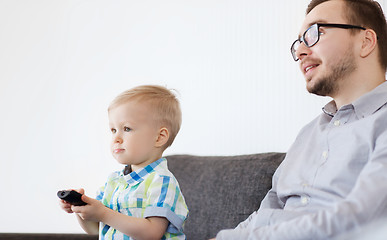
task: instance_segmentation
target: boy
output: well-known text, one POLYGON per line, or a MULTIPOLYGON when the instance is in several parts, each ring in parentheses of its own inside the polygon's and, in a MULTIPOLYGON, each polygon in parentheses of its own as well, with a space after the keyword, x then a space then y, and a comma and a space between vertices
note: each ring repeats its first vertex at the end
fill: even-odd
MULTIPOLYGON (((88 204, 84 206, 75 206, 61 200, 61 207, 68 213, 75 213, 82 228, 89 234, 99 234, 101 239, 186 239, 183 230, 183 224, 187 217, 188 211, 184 198, 181 192, 177 181, 167 167, 167 160, 161 157, 165 149, 171 145, 180 128, 181 122, 181 112, 178 100, 169 90, 160 86, 147 85, 136 87, 122 93, 113 100, 108 109, 110 130, 112 134, 111 147, 112 156, 120 163, 126 165, 125 170, 115 172, 109 176, 105 185, 98 194, 95 200, 83 194, 82 200, 88 204)), ((79 193, 84 194, 84 190, 80 188, 79 193)))

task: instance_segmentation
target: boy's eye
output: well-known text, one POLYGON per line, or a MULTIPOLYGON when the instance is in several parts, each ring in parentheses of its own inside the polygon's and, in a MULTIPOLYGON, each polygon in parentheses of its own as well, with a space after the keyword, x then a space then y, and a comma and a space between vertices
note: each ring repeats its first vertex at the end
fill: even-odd
POLYGON ((127 127, 124 127, 124 131, 127 132, 131 131, 131 128, 127 127))
POLYGON ((112 133, 116 133, 116 129, 112 128, 111 131, 112 133))

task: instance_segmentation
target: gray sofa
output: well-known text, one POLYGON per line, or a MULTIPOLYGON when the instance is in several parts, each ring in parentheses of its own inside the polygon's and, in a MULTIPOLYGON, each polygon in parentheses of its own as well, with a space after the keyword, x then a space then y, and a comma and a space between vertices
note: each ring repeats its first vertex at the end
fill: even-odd
POLYGON ((185 232, 188 240, 201 240, 215 237, 217 232, 222 229, 229 228, 233 228, 240 222, 244 220, 254 211, 258 209, 261 201, 271 186, 271 179, 274 172, 284 158, 285 153, 265 153, 250 155, 219 157, 221 156, 206 157, 179 155, 167 157, 169 169, 176 175, 190 211, 188 219, 185 225, 185 232))
MULTIPOLYGON (((236 156, 210 156, 174 155, 167 157, 169 169, 172 171, 178 180, 190 211, 188 219, 185 224, 185 232, 188 240, 199 240, 208 239, 214 237, 219 230, 227 228, 233 228, 240 222, 244 220, 254 211, 258 209, 261 201, 271 186, 271 179, 275 170, 284 158, 285 153, 263 153, 259 154, 236 156)), ((0 233, 0 239, 22 240, 31 239, 29 240, 72 239, 76 240, 91 239, 98 239, 98 236, 89 236, 85 234, 10 234, 0 233)))

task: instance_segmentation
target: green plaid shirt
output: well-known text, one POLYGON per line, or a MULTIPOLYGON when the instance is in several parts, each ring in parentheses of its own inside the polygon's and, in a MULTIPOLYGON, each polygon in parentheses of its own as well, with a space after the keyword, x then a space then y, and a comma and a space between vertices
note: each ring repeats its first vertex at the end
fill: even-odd
MULTIPOLYGON (((100 201, 107 207, 126 215, 140 218, 155 217, 164 217, 170 221, 169 225, 162 239, 186 239, 183 230, 183 225, 188 215, 188 209, 178 183, 172 173, 168 170, 166 158, 162 158, 143 168, 125 175, 122 171, 118 171, 111 174, 105 184, 98 193, 96 199, 100 201)), ((101 222, 99 230, 100 239, 114 239, 131 240, 132 238, 101 222)))

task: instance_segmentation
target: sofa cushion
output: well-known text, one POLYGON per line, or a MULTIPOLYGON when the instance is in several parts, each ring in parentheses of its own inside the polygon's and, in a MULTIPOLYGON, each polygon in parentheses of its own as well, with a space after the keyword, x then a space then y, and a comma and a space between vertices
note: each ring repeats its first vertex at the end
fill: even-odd
POLYGON ((189 209, 190 210, 188 219, 185 224, 185 233, 188 240, 207 239, 214 237, 219 230, 227 228, 234 228, 240 222, 246 219, 250 214, 258 209, 261 201, 271 187, 271 179, 274 172, 284 158, 285 153, 262 153, 258 154, 237 156, 208 156, 174 155, 168 156, 168 167, 175 176, 179 183, 189 209))

